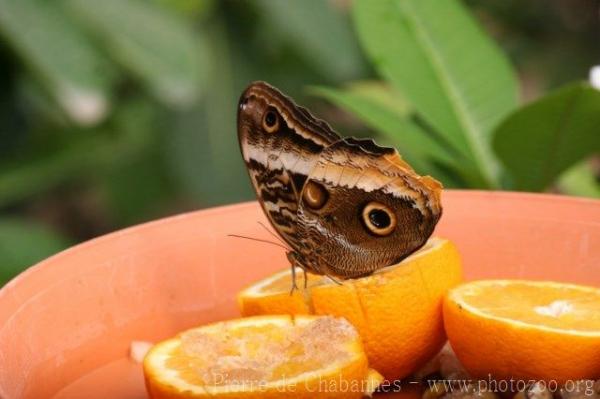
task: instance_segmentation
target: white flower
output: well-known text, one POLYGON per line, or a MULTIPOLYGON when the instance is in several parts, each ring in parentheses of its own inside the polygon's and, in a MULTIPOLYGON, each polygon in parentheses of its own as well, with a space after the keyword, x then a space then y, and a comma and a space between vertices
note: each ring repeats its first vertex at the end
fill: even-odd
POLYGON ((596 66, 595 66, 590 69, 589 78, 591 86, 599 90, 600 90, 600 65, 596 66))

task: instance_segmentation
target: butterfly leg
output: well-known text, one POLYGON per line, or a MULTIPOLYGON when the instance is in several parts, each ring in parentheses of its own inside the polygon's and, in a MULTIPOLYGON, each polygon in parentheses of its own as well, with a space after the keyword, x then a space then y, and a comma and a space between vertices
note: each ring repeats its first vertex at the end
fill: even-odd
POLYGON ((308 289, 307 288, 308 281, 308 277, 307 273, 306 268, 302 268, 304 277, 304 290, 308 289))
POLYGON ((298 287, 296 281, 296 265, 294 262, 291 266, 292 270, 292 286, 290 292, 290 296, 293 295, 294 291, 298 289, 298 287))
POLYGON ((288 251, 286 255, 291 264, 292 286, 290 291, 290 295, 292 295, 294 291, 299 288, 298 287, 296 281, 296 267, 298 266, 302 267, 300 264, 297 253, 292 251, 288 251))

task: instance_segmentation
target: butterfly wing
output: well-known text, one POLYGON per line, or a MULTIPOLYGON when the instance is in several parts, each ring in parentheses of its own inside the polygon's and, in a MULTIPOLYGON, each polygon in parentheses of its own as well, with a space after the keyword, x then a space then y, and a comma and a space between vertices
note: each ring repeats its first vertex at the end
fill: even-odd
POLYGON ((309 172, 313 169, 321 151, 339 138, 325 122, 315 118, 303 108, 296 105, 293 101, 271 86, 263 82, 255 82, 246 89, 240 99, 238 111, 238 137, 241 150, 251 181, 264 212, 277 232, 293 249, 298 250, 300 245, 297 233, 297 214, 299 197, 309 172))
POLYGON ((394 264, 412 253, 425 244, 441 215, 441 184, 429 176, 422 177, 416 174, 394 149, 381 147, 370 140, 361 140, 346 138, 331 145, 322 151, 307 180, 299 202, 297 226, 299 236, 309 250, 302 255, 312 269, 344 278, 349 278, 367 275, 380 268, 394 264), (315 197, 326 198, 322 202, 313 201, 315 197))

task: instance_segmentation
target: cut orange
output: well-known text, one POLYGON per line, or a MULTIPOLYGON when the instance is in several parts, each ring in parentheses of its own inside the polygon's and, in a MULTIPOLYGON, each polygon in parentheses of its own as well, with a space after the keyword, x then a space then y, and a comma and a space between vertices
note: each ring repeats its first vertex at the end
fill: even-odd
POLYGON ((221 322, 189 330, 176 337, 155 345, 146 356, 143 363, 147 389, 151 399, 214 398, 359 398, 372 393, 383 379, 381 375, 370 369, 358 333, 345 319, 322 316, 262 316, 221 322))
POLYGON ((450 343, 460 361, 474 377, 487 377, 489 372, 496 379, 514 378, 564 381, 600 377, 600 289, 560 283, 513 280, 491 280, 467 283, 450 291, 444 303, 444 322, 450 343))
POLYGON ((304 313, 344 317, 356 327, 363 340, 370 365, 390 380, 396 380, 407 376, 423 365, 430 358, 437 353, 445 341, 442 317, 442 300, 448 289, 457 285, 461 280, 461 264, 457 249, 450 241, 433 237, 424 247, 398 264, 381 270, 371 276, 344 281, 341 286, 324 277, 309 274, 307 291, 302 290, 303 280, 297 284, 301 288, 290 295, 291 274, 289 270, 283 271, 254 284, 238 294, 238 301, 242 315, 289 313, 293 314, 304 313))

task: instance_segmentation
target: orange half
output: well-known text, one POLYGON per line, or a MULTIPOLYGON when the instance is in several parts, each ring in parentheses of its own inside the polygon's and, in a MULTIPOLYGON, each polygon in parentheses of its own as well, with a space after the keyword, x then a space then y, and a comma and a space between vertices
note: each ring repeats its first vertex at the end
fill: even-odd
POLYGON ((148 393, 152 399, 197 398, 359 398, 372 393, 383 379, 378 373, 369 369, 367 359, 357 332, 346 320, 332 317, 304 316, 265 316, 226 321, 189 330, 176 337, 160 343, 153 347, 144 359, 144 371, 148 393))
POLYGON ((468 283, 451 290, 444 301, 444 322, 450 343, 460 361, 471 374, 477 377, 487 377, 489 372, 496 379, 520 378, 564 381, 591 378, 599 378, 600 374, 600 289, 563 283, 515 280, 488 280, 468 283))

